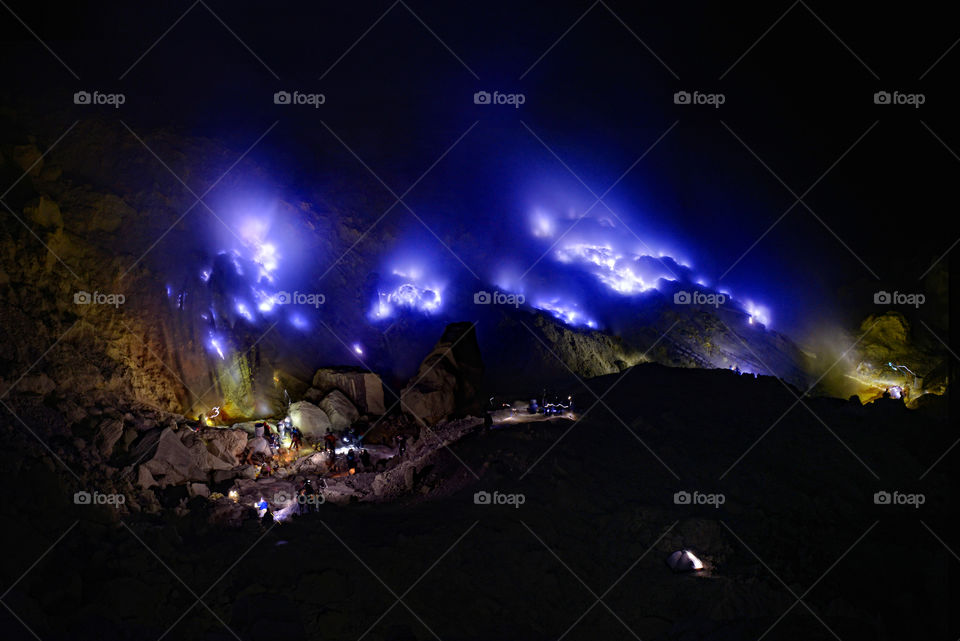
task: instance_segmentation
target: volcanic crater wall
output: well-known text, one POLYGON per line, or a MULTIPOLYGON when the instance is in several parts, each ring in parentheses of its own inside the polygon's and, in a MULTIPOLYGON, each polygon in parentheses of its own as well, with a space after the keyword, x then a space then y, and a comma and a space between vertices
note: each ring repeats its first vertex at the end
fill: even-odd
MULTIPOLYGON (((248 158, 236 164, 237 154, 210 140, 184 137, 161 131, 139 136, 120 125, 90 121, 79 124, 44 157, 41 152, 53 141, 33 139, 8 122, 0 149, 0 168, 5 184, 16 184, 5 199, 14 215, 4 217, 0 277, 0 313, 4 317, 3 377, 7 386, 25 371, 30 372, 17 386, 79 394, 108 391, 162 409, 197 414, 216 407, 233 418, 274 413, 286 400, 305 391, 317 366, 362 364, 381 372, 395 391, 410 377, 447 320, 400 318, 388 327, 374 326, 365 318, 379 254, 398 236, 388 220, 367 233, 379 205, 357 189, 344 189, 344 194, 305 195, 277 182, 248 158), (195 198, 212 188, 241 193, 257 180, 274 192, 275 217, 298 246, 297 285, 325 293, 326 303, 309 329, 272 321, 252 322, 238 313, 231 295, 231 254, 222 252, 216 238, 235 235, 228 218, 195 198), (122 295, 121 304, 77 303, 73 296, 82 292, 100 296, 122 295), (361 360, 349 344, 364 345, 361 360)), ((620 334, 568 327, 546 314, 525 309, 483 307, 454 301, 450 312, 476 321, 490 388, 525 391, 575 376, 585 378, 612 373, 647 360, 678 366, 739 368, 803 383, 802 355, 787 338, 758 326, 746 327, 746 316, 733 310, 679 309, 664 298, 646 305, 620 334)))

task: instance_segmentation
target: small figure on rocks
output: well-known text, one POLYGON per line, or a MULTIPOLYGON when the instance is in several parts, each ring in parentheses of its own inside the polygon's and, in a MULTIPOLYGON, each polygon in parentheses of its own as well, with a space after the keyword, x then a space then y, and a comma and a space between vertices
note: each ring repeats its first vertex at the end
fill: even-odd
POLYGON ((310 479, 305 479, 298 490, 297 495, 297 500, 298 504, 296 508, 297 513, 301 515, 317 510, 317 493, 310 479))
POLYGON ((369 471, 371 468, 371 458, 369 453, 366 449, 362 449, 360 453, 360 461, 365 471, 369 471))
POLYGON ((302 443, 302 434, 299 428, 293 427, 291 430, 291 450, 298 451, 300 450, 302 443))
POLYGON ((406 449, 406 437, 402 432, 396 436, 397 448, 397 455, 401 456, 405 453, 406 449))

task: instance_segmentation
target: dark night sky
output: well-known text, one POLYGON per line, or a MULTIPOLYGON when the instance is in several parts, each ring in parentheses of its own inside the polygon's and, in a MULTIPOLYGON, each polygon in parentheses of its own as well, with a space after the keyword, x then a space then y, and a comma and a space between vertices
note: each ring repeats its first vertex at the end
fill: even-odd
MULTIPOLYGON (((677 120, 678 124, 604 199, 639 234, 669 238, 712 281, 729 268, 796 200, 782 182, 799 195, 836 163, 804 200, 832 231, 799 204, 737 264, 722 284, 767 302, 781 328, 801 328, 812 309, 829 316, 838 304, 856 317, 870 306, 858 304, 877 288, 916 291, 919 275, 954 242, 956 225, 942 226, 955 210, 955 183, 960 163, 939 141, 960 150, 953 85, 960 62, 960 50, 951 52, 922 77, 959 36, 941 5, 904 14, 865 3, 840 8, 825 2, 795 5, 751 50, 753 44, 790 6, 789 2, 742 8, 714 3, 644 6, 628 2, 523 4, 509 2, 397 4, 382 18, 392 3, 198 3, 121 81, 119 77, 192 5, 188 2, 145 7, 119 2, 50 10, 41 3, 4 0, 78 74, 78 81, 4 9, 0 24, 6 92, 66 125, 80 117, 122 118, 137 129, 165 127, 217 138, 242 151, 275 120, 281 121, 251 156, 304 193, 328 183, 335 172, 350 171, 389 205, 389 195, 328 132, 323 121, 398 193, 404 192, 475 120, 480 122, 406 199, 412 208, 445 238, 483 239, 453 248, 482 274, 503 237, 526 229, 529 209, 546 200, 581 211, 595 201, 585 186, 600 195, 677 120), (77 89, 121 91, 129 97, 121 109, 74 107, 70 98, 77 89), (272 93, 281 89, 323 93, 328 101, 319 109, 273 105, 272 93), (472 94, 480 89, 524 93, 527 102, 520 109, 473 105, 472 94), (872 104, 875 91, 923 92, 927 101, 921 108, 872 104), (722 92, 727 101, 720 109, 672 103, 675 91, 722 92), (547 49, 586 11, 586 15, 547 53, 547 49), (373 30, 336 62, 376 20, 373 30), (208 5, 243 43, 209 12, 208 5), (549 145, 571 173, 541 144, 549 145)), ((533 259, 543 248, 521 244, 533 259)))

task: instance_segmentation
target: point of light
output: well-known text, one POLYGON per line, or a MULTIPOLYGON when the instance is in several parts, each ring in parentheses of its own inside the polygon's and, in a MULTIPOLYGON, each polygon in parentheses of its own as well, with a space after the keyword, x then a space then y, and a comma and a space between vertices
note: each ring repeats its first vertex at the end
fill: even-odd
POLYGON ((770 323, 770 314, 768 309, 762 306, 756 304, 750 301, 746 301, 744 307, 749 316, 749 324, 759 323, 765 326, 769 327, 770 323))
POLYGON ((309 328, 309 323, 301 315, 297 314, 290 315, 290 321, 292 325, 296 328, 300 330, 305 330, 309 328))
POLYGON ((532 217, 532 232, 535 237, 542 238, 549 238, 553 236, 555 232, 555 226, 552 218, 548 215, 540 211, 536 211, 532 217))
POLYGON ((249 322, 253 322, 253 316, 251 312, 245 303, 241 301, 236 301, 235 308, 238 314, 239 314, 249 322))
POLYGON ((685 551, 685 554, 691 563, 694 570, 699 570, 704 567, 702 561, 692 553, 689 551, 685 551))
POLYGON ((225 357, 222 346, 221 346, 219 337, 215 336, 211 336, 209 343, 210 347, 215 350, 221 359, 225 359, 225 357))
POLYGON ((357 355, 361 356, 365 353, 362 347, 359 343, 353 343, 352 348, 352 349, 357 355))
POLYGON ((532 306, 537 309, 548 312, 553 316, 564 323, 571 326, 586 326, 595 329, 597 325, 596 321, 586 315, 574 304, 566 304, 562 303, 557 299, 553 299, 548 301, 540 300, 533 302, 532 306))

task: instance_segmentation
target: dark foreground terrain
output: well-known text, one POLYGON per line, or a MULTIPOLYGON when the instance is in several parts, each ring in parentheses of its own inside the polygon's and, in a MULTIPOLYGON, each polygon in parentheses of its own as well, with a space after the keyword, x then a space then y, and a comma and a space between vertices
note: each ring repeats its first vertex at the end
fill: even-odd
POLYGON ((38 451, 3 453, 6 484, 1 637, 13 639, 442 639, 956 639, 956 577, 960 562, 947 546, 958 537, 949 515, 951 453, 940 459, 956 438, 935 404, 913 412, 892 401, 865 406, 831 399, 798 399, 777 379, 649 365, 589 381, 592 391, 573 390, 583 419, 575 424, 561 420, 475 433, 453 446, 434 467, 418 471, 414 495, 395 503, 321 507, 319 514, 267 527, 249 521, 241 531, 204 527, 200 498, 186 516, 136 517, 105 507, 75 506, 57 462, 38 451), (707 566, 697 575, 673 573, 664 562, 669 553, 684 547, 695 552, 707 566), (922 494, 920 507, 875 503, 876 492, 889 492, 893 501, 922 494), (492 495, 491 504, 475 503, 475 492, 492 495))

